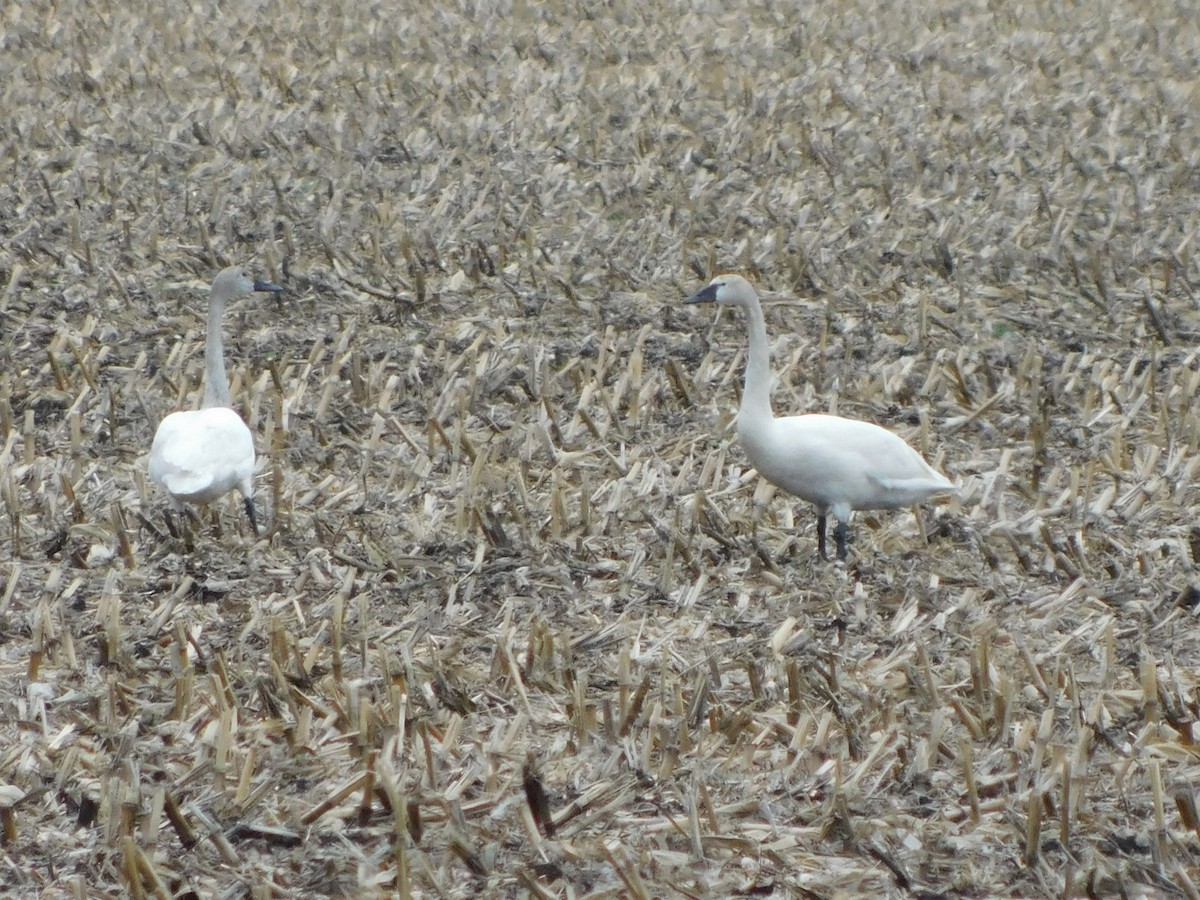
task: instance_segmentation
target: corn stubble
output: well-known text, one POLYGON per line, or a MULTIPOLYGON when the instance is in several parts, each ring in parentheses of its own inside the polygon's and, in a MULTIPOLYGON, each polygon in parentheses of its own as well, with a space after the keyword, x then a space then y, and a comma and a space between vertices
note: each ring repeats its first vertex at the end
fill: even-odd
POLYGON ((922 17, 852 1, 801 22, 772 7, 731 12, 681 3, 515 6, 270 3, 259 14, 138 8, 102 3, 7 5, 0 13, 1 154, 12 173, 0 186, 0 826, 3 892, 49 896, 619 896, 1199 895, 1196 526, 1199 424, 1194 183, 1200 152, 1192 93, 1197 17, 1103 2, 1090 19, 1054 6, 943 6, 922 17), (679 301, 713 270, 741 270, 777 299, 768 305, 778 409, 836 411, 895 429, 962 486, 962 500, 922 518, 861 516, 849 569, 817 568, 803 516, 749 469, 730 427, 743 361, 735 320, 693 316, 679 301), (233 401, 255 434, 263 534, 248 535, 234 500, 214 504, 186 534, 171 531, 141 458, 162 415, 196 403, 202 369, 202 284, 230 262, 253 261, 289 289, 278 309, 230 308, 233 401))

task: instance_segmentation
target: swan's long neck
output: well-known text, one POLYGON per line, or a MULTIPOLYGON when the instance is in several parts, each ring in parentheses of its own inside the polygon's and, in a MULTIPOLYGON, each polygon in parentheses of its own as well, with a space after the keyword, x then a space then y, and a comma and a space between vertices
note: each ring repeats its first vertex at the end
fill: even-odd
POLYGON ((203 397, 202 408, 223 407, 230 406, 230 389, 225 369, 222 330, 221 322, 225 302, 222 296, 212 296, 209 303, 205 357, 205 388, 203 397))
POLYGON ((739 425, 765 421, 774 418, 770 400, 771 378, 769 352, 765 320, 759 303, 756 299, 745 306, 749 343, 744 387, 739 414, 739 425))

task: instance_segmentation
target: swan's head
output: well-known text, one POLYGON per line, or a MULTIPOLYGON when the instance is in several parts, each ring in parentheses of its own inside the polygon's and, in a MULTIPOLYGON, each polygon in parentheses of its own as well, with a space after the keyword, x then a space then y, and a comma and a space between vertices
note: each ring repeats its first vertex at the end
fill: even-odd
POLYGON ((213 296, 228 299, 232 297, 257 291, 270 292, 281 292, 284 288, 271 282, 256 279, 241 266, 232 266, 221 271, 213 281, 211 290, 213 296))
POLYGON ((754 302, 757 298, 755 290, 745 278, 736 274, 723 274, 717 276, 703 289, 685 301, 690 304, 706 302, 715 302, 721 305, 746 306, 754 302))

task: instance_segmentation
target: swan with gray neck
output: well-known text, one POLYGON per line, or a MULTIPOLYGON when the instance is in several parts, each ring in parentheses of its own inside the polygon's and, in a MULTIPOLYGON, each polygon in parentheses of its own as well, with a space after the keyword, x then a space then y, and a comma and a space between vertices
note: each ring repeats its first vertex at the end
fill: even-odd
POLYGON ((213 281, 209 298, 205 352, 205 386, 201 409, 175 412, 164 418, 156 430, 149 459, 149 474, 180 509, 185 503, 205 505, 236 489, 240 492, 253 530, 257 534, 258 529, 253 497, 252 477, 256 457, 252 436, 246 424, 230 406, 230 386, 226 375, 221 320, 226 303, 235 297, 258 291, 282 292, 280 285, 255 279, 242 268, 234 266, 221 271, 213 281))
POLYGON ((847 524, 853 510, 890 509, 912 506, 934 497, 956 493, 955 485, 935 470, 898 435, 869 422, 822 414, 809 414, 775 417, 770 400, 771 375, 766 327, 758 296, 752 285, 740 275, 719 275, 685 303, 711 302, 741 308, 746 316, 749 344, 744 390, 736 421, 738 437, 752 465, 768 482, 816 506, 818 553, 826 560, 826 518, 831 513, 836 520, 837 557, 845 560, 847 524))

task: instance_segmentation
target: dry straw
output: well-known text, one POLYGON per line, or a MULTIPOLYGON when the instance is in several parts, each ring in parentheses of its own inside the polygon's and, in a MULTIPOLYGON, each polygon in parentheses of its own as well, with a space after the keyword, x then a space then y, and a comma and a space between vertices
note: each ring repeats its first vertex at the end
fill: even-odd
POLYGON ((0 156, 8 162, 0 198, 0 892, 11 896, 1199 896, 1196 480, 1199 457, 1195 174, 1200 163, 1194 90, 1200 22, 1193 10, 1019 3, 725 8, 718 4, 332 4, 297 0, 189 9, 106 3, 7 3, 0 14, 0 156), (962 501, 933 513, 858 518, 849 569, 818 566, 806 518, 749 470, 730 429, 743 362, 737 321, 698 315, 679 303, 717 268, 743 271, 767 294, 778 411, 835 410, 894 428, 962 486, 962 501), (264 533, 250 537, 234 500, 213 505, 191 544, 168 530, 142 459, 162 415, 196 403, 202 365, 203 285, 225 264, 250 263, 289 289, 276 308, 237 303, 227 312, 233 401, 256 437, 264 533))

